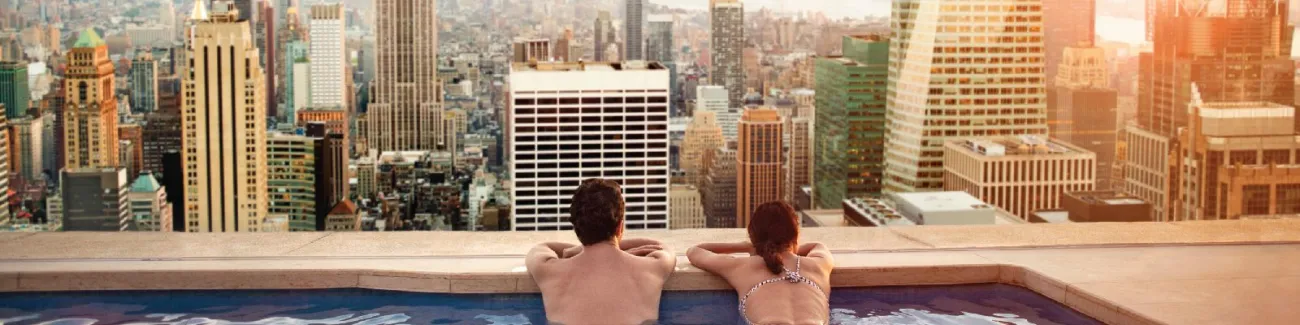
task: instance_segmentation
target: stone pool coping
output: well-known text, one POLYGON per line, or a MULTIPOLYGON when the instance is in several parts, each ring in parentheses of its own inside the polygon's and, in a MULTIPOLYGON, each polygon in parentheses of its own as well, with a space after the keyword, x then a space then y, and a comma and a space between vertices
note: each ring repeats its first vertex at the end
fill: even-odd
MULTIPOLYGON (((823 242, 835 248, 837 268, 832 276, 833 287, 982 284, 1001 283, 1024 287, 1109 324, 1204 324, 1186 313, 1191 309, 1214 309, 1213 297, 1233 288, 1212 283, 1258 278, 1269 286, 1300 284, 1300 266, 1224 270, 1223 263, 1260 264, 1300 256, 1300 221, 1286 220, 1169 223, 805 229, 802 239, 823 242), (1220 267, 1179 267, 1191 260, 1220 267), (1200 291, 1176 281, 1203 281, 1200 291)), ((0 235, 0 292, 126 290, 303 289, 355 288, 444 293, 531 293, 538 289, 522 267, 522 254, 535 243, 550 240, 573 241, 572 233, 289 233, 265 234, 47 233, 0 235)), ((731 229, 631 233, 661 239, 680 255, 691 242, 742 240, 745 232, 731 229)), ((694 268, 679 255, 679 268, 666 285, 667 290, 729 290, 725 281, 694 268)), ((1239 312, 1257 315, 1292 315, 1267 304, 1239 312)), ((1283 323, 1283 319, 1261 318, 1252 323, 1283 323)), ((1195 315, 1213 317, 1214 310, 1207 310, 1195 315)))

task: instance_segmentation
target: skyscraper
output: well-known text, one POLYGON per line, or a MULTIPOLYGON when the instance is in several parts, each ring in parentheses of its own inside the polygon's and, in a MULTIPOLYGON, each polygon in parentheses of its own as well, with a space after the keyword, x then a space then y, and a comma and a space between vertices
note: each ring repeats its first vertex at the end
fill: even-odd
POLYGON ((19 61, 5 61, 0 63, 0 104, 3 104, 5 111, 5 116, 9 119, 14 119, 27 115, 27 110, 30 104, 30 94, 28 81, 27 64, 19 61))
POLYGON ((61 192, 64 206, 63 217, 63 226, 65 231, 120 231, 137 230, 136 224, 130 222, 131 218, 128 195, 130 179, 127 178, 126 171, 120 168, 78 168, 68 167, 61 172, 61 192))
POLYGON ((509 74, 511 97, 506 139, 509 150, 510 177, 516 184, 511 190, 513 230, 568 230, 572 227, 568 220, 567 201, 582 180, 593 178, 603 178, 617 181, 622 185, 627 205, 625 226, 629 229, 665 229, 669 226, 668 207, 669 171, 668 104, 668 73, 660 64, 635 61, 627 63, 561 63, 513 64, 509 74))
POLYGON ((672 185, 670 191, 670 204, 671 210, 670 214, 672 222, 670 229, 696 229, 705 227, 705 215, 703 206, 701 202, 701 193, 694 185, 672 185))
POLYGON ((377 68, 375 80, 371 82, 370 101, 366 115, 368 132, 366 136, 369 148, 383 151, 406 150, 449 150, 446 146, 446 139, 441 139, 442 118, 443 114, 441 84, 437 79, 437 52, 438 46, 436 2, 423 0, 376 0, 374 4, 377 15, 375 33, 377 37, 376 44, 377 68))
POLYGON ((187 55, 194 62, 184 74, 183 91, 188 94, 182 108, 183 160, 185 185, 185 229, 189 232, 256 232, 262 230, 268 212, 267 195, 267 164, 265 102, 265 81, 261 67, 256 64, 259 54, 253 43, 250 23, 239 20, 230 11, 234 6, 228 1, 217 1, 210 15, 199 4, 191 17, 194 25, 186 49, 187 55))
POLYGON ((44 123, 42 118, 23 117, 9 121, 10 130, 8 135, 11 139, 9 149, 9 153, 11 164, 10 168, 20 177, 25 180, 32 180, 43 179, 44 159, 51 159, 55 157, 45 157, 42 135, 44 123))
POLYGON ((810 185, 813 176, 812 157, 813 117, 806 115, 793 116, 787 119, 785 127, 789 139, 788 148, 784 160, 786 164, 784 179, 785 188, 781 190, 784 194, 783 200, 793 206, 798 206, 796 198, 800 195, 803 186, 810 185))
POLYGON ((617 39, 610 14, 606 11, 600 11, 595 21, 594 32, 594 53, 595 62, 617 61, 619 58, 614 58, 606 57, 607 49, 610 45, 615 43, 617 39))
POLYGON ((1224 0, 1211 3, 1195 0, 1158 0, 1154 14, 1153 51, 1142 64, 1149 69, 1140 75, 1137 123, 1155 134, 1171 138, 1176 137, 1178 128, 1189 126, 1186 112, 1191 99, 1191 86, 1195 83, 1204 102, 1253 102, 1294 103, 1294 64, 1291 59, 1292 32, 1286 20, 1289 0, 1224 0))
POLYGON ((643 34, 643 30, 645 22, 645 14, 644 5, 647 0, 625 0, 625 24, 624 28, 625 34, 624 41, 625 43, 623 57, 624 61, 644 60, 645 56, 645 39, 643 34))
POLYGON ((885 100, 888 76, 889 42, 881 36, 844 36, 842 44, 844 56, 820 58, 815 60, 816 91, 814 96, 816 112, 814 165, 814 206, 822 208, 837 208, 844 199, 863 197, 878 197, 882 191, 886 115, 885 100))
POLYGON ((646 60, 659 62, 667 67, 670 73, 670 89, 673 95, 670 99, 671 109, 675 116, 685 115, 678 104, 682 90, 678 87, 676 57, 675 52, 673 26, 674 26, 673 15, 653 15, 648 17, 647 28, 648 33, 646 43, 645 56, 646 60))
POLYGON ((158 108, 158 97, 159 93, 158 80, 159 74, 157 62, 149 52, 139 54, 132 61, 130 73, 131 105, 131 111, 134 113, 147 113, 156 111, 158 108))
POLYGON ((1090 46, 1073 46, 1065 48, 1055 84, 1049 93, 1048 123, 1051 136, 1064 142, 1075 144, 1096 154, 1098 190, 1113 190, 1112 173, 1114 169, 1118 125, 1117 96, 1116 90, 1108 86, 1109 74, 1107 70, 1104 49, 1090 46))
POLYGON ((721 129, 718 125, 714 112, 706 110, 696 110, 693 118, 687 127, 682 141, 680 155, 680 169, 685 172, 689 183, 700 187, 707 174, 708 166, 704 164, 705 155, 723 147, 725 143, 721 129))
POLYGON ((734 106, 729 105, 728 94, 726 89, 722 86, 705 85, 696 87, 697 98, 695 110, 698 111, 702 110, 709 111, 714 113, 725 140, 733 142, 737 140, 737 126, 741 114, 739 109, 734 106))
POLYGON ((887 101, 884 192, 934 191, 943 189, 943 144, 945 140, 1016 135, 1041 135, 1046 133, 1046 98, 1041 5, 1015 0, 996 0, 977 5, 952 5, 940 0, 901 0, 893 2, 887 101), (948 41, 937 42, 937 37, 948 41))
POLYGON ((1042 0, 1042 14, 1044 35, 1049 35, 1044 38, 1046 77, 1050 84, 1056 81, 1058 68, 1062 63, 1063 53, 1067 47, 1078 46, 1092 46, 1095 30, 1094 26, 1096 18, 1095 14, 1096 0, 1042 0))
POLYGON ((744 7, 740 0, 710 0, 711 42, 710 55, 713 69, 709 76, 711 84, 725 87, 727 91, 730 105, 741 105, 745 93, 745 75, 743 63, 743 50, 745 45, 744 22, 744 7))
POLYGON ((705 155, 704 164, 708 165, 708 174, 704 181, 704 186, 702 196, 706 211, 706 227, 711 228, 736 228, 737 205, 737 151, 731 148, 723 147, 705 155))
POLYGON ((289 217, 289 231, 316 231, 319 226, 317 222, 318 209, 326 209, 317 206, 315 169, 316 165, 315 139, 305 136, 275 133, 268 136, 266 148, 268 154, 267 161, 268 210, 270 215, 281 215, 289 217))
POLYGON ((310 51, 309 56, 311 100, 310 107, 314 109, 327 109, 342 110, 347 108, 346 95, 349 90, 345 88, 345 79, 350 78, 346 73, 345 24, 344 9, 341 3, 321 4, 311 6, 309 17, 310 51))
POLYGON ((93 29, 87 29, 80 34, 72 49, 67 55, 68 65, 63 87, 65 104, 63 112, 65 168, 106 168, 119 167, 117 102, 114 92, 114 66, 109 57, 107 45, 93 29))
POLYGON ((783 121, 776 111, 771 109, 749 109, 744 111, 743 116, 739 124, 739 139, 736 159, 737 177, 736 190, 737 194, 736 213, 736 223, 733 227, 742 228, 747 227, 752 214, 759 205, 769 202, 783 200, 784 181, 783 142, 783 121))

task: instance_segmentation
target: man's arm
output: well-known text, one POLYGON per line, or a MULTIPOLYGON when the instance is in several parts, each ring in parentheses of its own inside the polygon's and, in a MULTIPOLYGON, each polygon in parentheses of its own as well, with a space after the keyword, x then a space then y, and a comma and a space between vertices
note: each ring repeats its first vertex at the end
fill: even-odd
POLYGON ((541 266, 548 262, 560 259, 566 250, 571 249, 577 245, 554 242, 550 242, 537 245, 531 249, 526 258, 526 266, 530 273, 534 273, 541 270, 541 266))

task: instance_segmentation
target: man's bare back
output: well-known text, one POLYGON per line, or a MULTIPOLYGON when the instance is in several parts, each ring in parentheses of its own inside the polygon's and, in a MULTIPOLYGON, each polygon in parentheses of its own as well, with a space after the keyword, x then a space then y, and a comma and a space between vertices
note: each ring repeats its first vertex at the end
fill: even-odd
POLYGON ((661 247, 657 241, 642 239, 628 239, 616 245, 611 241, 585 246, 557 243, 542 244, 530 251, 527 261, 529 272, 541 290, 548 320, 551 324, 582 325, 653 324, 657 320, 660 300, 664 283, 675 267, 676 257, 661 247), (626 252, 619 247, 631 247, 626 252))

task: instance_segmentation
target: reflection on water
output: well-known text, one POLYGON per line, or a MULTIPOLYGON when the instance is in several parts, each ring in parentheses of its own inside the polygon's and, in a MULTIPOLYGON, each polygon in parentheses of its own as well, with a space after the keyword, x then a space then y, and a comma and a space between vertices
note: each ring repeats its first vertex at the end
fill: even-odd
MULTIPOLYGON (((361 290, 306 290, 302 291, 217 291, 52 293, 0 293, 0 325, 89 325, 118 324, 161 325, 374 325, 441 324, 510 325, 546 324, 540 295, 444 295, 361 290)), ((874 288, 866 289, 835 289, 831 299, 831 325, 897 324, 906 325, 1038 325, 1072 324, 1090 325, 1099 323, 1027 290, 1003 285, 874 288)), ((738 324, 742 322, 736 310, 735 292, 670 292, 665 294, 660 312, 661 324, 685 325, 738 324)))

